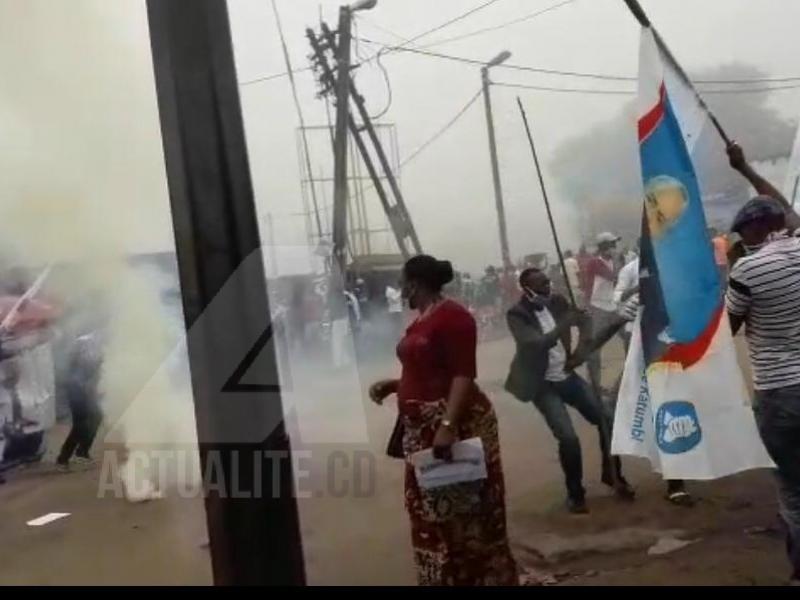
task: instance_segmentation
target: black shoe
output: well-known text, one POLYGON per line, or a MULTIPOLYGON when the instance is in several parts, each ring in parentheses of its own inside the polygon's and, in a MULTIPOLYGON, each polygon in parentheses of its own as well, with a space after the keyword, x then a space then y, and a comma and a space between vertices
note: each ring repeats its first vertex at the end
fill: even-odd
POLYGON ((585 499, 581 498, 580 499, 574 498, 568 498, 566 504, 568 512, 572 514, 588 514, 589 510, 587 505, 585 499))
POLYGON ((614 487, 614 491, 617 497, 622 500, 629 501, 633 501, 636 495, 635 491, 629 483, 623 477, 619 477, 615 486, 614 487))

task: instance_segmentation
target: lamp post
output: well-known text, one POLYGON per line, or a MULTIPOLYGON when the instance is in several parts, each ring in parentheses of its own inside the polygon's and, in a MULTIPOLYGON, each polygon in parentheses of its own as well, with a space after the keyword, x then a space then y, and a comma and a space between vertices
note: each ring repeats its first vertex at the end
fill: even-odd
POLYGON ((491 82, 489 76, 489 68, 500 65, 511 57, 510 51, 503 51, 481 68, 481 75, 483 87, 483 92, 487 123, 490 154, 496 207, 498 218, 499 236, 501 251, 501 255, 504 266, 511 266, 511 262, 505 213, 499 169, 497 152, 495 131, 492 110, 490 88, 491 82))

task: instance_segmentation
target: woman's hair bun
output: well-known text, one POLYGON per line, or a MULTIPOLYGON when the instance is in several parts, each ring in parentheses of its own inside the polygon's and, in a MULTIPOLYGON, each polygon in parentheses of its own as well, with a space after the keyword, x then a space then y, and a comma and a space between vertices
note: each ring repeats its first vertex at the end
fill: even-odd
POLYGON ((440 285, 443 287, 453 281, 454 277, 454 270, 451 262, 447 260, 437 260, 440 281, 440 285))
POLYGON ((439 260, 429 255, 418 255, 408 260, 404 267, 404 275, 407 280, 420 283, 432 291, 437 292, 454 279, 454 271, 451 261, 439 260))

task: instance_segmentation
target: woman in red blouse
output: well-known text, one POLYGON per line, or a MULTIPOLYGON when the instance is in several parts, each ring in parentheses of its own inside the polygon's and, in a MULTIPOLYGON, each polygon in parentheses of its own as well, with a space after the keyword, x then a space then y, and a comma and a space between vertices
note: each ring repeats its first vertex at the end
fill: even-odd
POLYGON ((403 270, 403 296, 420 315, 408 328, 396 351, 403 367, 401 379, 380 381, 370 388, 370 397, 379 404, 392 393, 397 393, 400 419, 404 427, 403 452, 406 457, 422 449, 433 448, 436 457, 447 459, 451 456, 451 446, 459 440, 480 437, 485 451, 488 477, 483 481, 457 484, 424 491, 417 484, 413 467, 406 462, 405 503, 411 519, 412 540, 419 583, 423 585, 516 585, 518 581, 517 567, 510 551, 507 538, 503 479, 496 417, 489 400, 476 385, 476 323, 466 308, 442 295, 442 287, 454 279, 451 263, 423 255, 408 260, 403 270))

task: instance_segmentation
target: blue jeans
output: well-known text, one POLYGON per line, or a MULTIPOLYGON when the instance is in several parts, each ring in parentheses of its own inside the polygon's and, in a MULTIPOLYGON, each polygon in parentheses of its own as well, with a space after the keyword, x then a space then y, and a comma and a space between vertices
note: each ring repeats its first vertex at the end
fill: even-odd
POLYGON ((615 468, 620 479, 622 478, 619 459, 612 460, 610 454, 610 438, 611 424, 600 402, 593 393, 588 383, 575 373, 571 373, 566 380, 559 382, 547 382, 543 391, 534 401, 534 405, 539 410, 558 443, 560 460, 569 497, 575 500, 583 500, 586 494, 582 484, 583 473, 580 441, 575 431, 566 406, 572 406, 590 423, 598 428, 603 461, 602 466, 604 483, 611 484, 611 469, 615 468))
POLYGON ((787 550, 793 570, 793 578, 800 579, 800 385, 772 390, 757 391, 754 410, 761 437, 768 452, 777 466, 776 476, 781 515, 787 529, 787 550))

